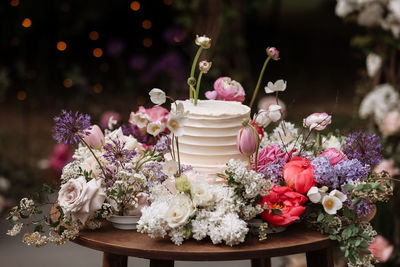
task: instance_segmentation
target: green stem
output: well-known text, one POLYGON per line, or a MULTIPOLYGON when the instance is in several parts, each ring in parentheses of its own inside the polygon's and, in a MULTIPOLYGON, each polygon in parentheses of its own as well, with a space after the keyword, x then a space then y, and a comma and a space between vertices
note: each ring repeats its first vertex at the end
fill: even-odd
POLYGON ((196 92, 194 98, 194 105, 197 105, 197 102, 199 94, 201 79, 203 74, 202 70, 199 74, 197 83, 196 88, 196 92))
POLYGON ((180 157, 179 146, 179 142, 178 137, 175 137, 176 145, 177 149, 178 163, 178 175, 180 178, 181 174, 181 168, 180 157))
POLYGON ((251 167, 252 164, 251 163, 251 156, 249 156, 248 158, 248 162, 249 168, 248 166, 249 170, 253 169, 251 167))
POLYGON ((175 149, 173 148, 175 147, 174 144, 175 137, 173 133, 172 135, 171 148, 171 153, 172 159, 176 161, 175 149))
POLYGON ((90 147, 84 140, 83 138, 79 137, 80 141, 87 147, 92 154, 94 158, 95 158, 101 169, 105 179, 106 177, 107 179, 107 175, 102 165, 92 149, 90 147))
MULTIPOLYGON (((190 77, 193 77, 194 79, 194 74, 197 63, 198 60, 203 49, 201 46, 200 46, 196 54, 192 64, 191 70, 190 77)), ((190 91, 190 99, 194 98, 193 97, 193 93, 191 89, 190 91)))
POLYGON ((320 140, 321 142, 320 138, 321 140, 320 136, 320 132, 318 130, 316 140, 316 157, 319 153, 320 147, 320 140))
POLYGON ((259 88, 267 65, 271 58, 270 59, 269 55, 265 61, 260 73, 256 87, 253 93, 253 95, 249 106, 251 109, 253 105, 255 100, 258 93, 259 88))

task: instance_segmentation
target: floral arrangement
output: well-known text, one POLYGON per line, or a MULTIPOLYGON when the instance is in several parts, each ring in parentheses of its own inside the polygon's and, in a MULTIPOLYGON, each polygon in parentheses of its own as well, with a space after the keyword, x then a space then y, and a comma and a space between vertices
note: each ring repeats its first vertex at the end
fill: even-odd
MULTIPOLYGON (((369 223, 377 201, 387 201, 392 194, 391 179, 387 172, 376 173, 374 168, 381 159, 382 146, 377 135, 358 131, 345 136, 338 133, 323 134, 333 118, 326 113, 314 113, 304 119, 302 129, 296 128, 294 124, 282 120, 282 109, 278 101, 278 93, 286 90, 287 84, 284 80, 269 82, 265 88, 267 94, 275 94, 276 103, 254 114, 253 119, 244 119, 242 128, 237 135, 237 150, 249 161, 229 160, 223 173, 215 174, 225 182, 209 184, 192 167, 181 164, 179 141, 185 130, 185 123, 190 110, 185 110, 183 104, 166 95, 163 90, 155 88, 150 91, 150 99, 157 106, 147 109, 141 107, 131 114, 128 126, 112 129, 115 124, 109 123, 110 128, 102 132, 98 126, 91 124, 89 115, 64 111, 55 119, 54 138, 61 143, 77 145, 72 161, 64 167, 56 203, 42 220, 36 218, 42 214, 39 204, 29 198, 22 199, 19 205, 12 209, 8 218, 14 225, 8 234, 17 235, 24 226, 35 225, 33 232, 27 229, 22 241, 39 247, 49 242, 60 244, 79 235, 80 230, 86 228, 93 229, 101 227, 105 219, 116 215, 140 217, 136 229, 153 237, 168 237, 177 245, 181 245, 185 239, 192 238, 199 240, 209 237, 214 244, 224 243, 231 246, 244 242, 247 235, 253 232, 258 233, 260 240, 265 240, 269 232, 302 221, 338 242, 350 266, 371 266, 376 260, 371 253, 378 250, 373 245, 376 233, 369 223), (264 131, 270 123, 277 123, 277 127, 270 133, 264 131), (171 99, 171 111, 159 107, 171 99), (47 226, 49 234, 43 235, 47 226)), ((214 84, 214 90, 205 94, 210 99, 244 102, 245 98, 243 87, 237 82, 228 77, 221 77, 214 84)), ((211 66, 211 62, 200 62, 198 80, 194 78, 194 67, 188 81, 193 105, 197 104, 201 77, 211 66)), ((256 98, 266 66, 270 59, 279 60, 279 51, 275 48, 267 48, 267 57, 260 74, 251 102, 256 98)), ((194 66, 202 50, 210 47, 212 41, 204 36, 198 36, 195 41, 199 48, 194 60, 194 66)), ((53 193, 54 189, 45 185, 47 193, 53 193)))

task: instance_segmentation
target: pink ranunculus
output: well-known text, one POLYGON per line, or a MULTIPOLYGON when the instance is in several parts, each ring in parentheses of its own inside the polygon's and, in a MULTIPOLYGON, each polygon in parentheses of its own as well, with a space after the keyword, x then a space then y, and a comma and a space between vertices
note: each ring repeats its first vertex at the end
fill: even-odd
POLYGON ((214 84, 214 88, 216 93, 214 93, 214 91, 207 92, 206 97, 210 99, 222 100, 227 101, 237 101, 242 103, 245 99, 245 92, 241 84, 237 81, 233 80, 229 77, 221 77, 216 80, 214 84))
POLYGON ((119 113, 112 111, 105 111, 101 116, 100 122, 100 126, 104 129, 108 129, 109 127, 108 128, 110 117, 118 123, 120 121, 120 117, 119 113))
POLYGON ((255 153, 257 148, 259 139, 258 134, 252 127, 248 126, 246 126, 240 130, 237 136, 237 147, 240 153, 246 156, 250 156, 255 153))
POLYGON ((274 60, 278 60, 280 59, 279 56, 279 52, 276 47, 268 47, 266 50, 268 56, 274 60))
POLYGON ((392 177, 400 173, 400 171, 395 165, 395 161, 392 159, 384 159, 376 166, 375 166, 374 170, 376 173, 380 173, 383 171, 389 172, 387 173, 392 177))
POLYGON ((169 111, 166 109, 160 106, 156 106, 147 109, 140 105, 138 113, 139 112, 145 114, 146 114, 150 117, 152 122, 156 122, 159 121, 163 123, 166 127, 166 124, 168 120, 169 115, 169 111))
MULTIPOLYGON (((282 158, 287 162, 290 160, 291 156, 295 151, 296 150, 292 150, 288 152, 282 152, 281 154, 281 150, 280 146, 274 145, 270 145, 272 146, 267 146, 262 149, 259 153, 258 156, 258 160, 257 165, 258 163, 257 171, 259 172, 263 170, 266 166, 269 163, 275 161, 276 158, 282 158)), ((255 167, 254 157, 252 163, 252 169, 256 168, 255 167)))
POLYGON ((331 116, 326 113, 313 113, 303 120, 303 126, 310 129, 311 130, 316 129, 314 130, 320 131, 324 130, 331 122, 331 116))
POLYGON ((90 130, 86 131, 90 134, 84 136, 84 140, 91 148, 99 150, 101 149, 105 142, 105 138, 103 133, 99 126, 95 125, 91 125, 93 126, 90 126, 90 130))
POLYGON ((381 123, 379 124, 379 128, 383 135, 386 136, 390 136, 395 134, 399 132, 400 130, 400 112, 398 111, 390 111, 392 112, 388 112, 381 123))
POLYGON ((283 176, 286 183, 289 187, 295 190, 299 193, 304 194, 308 192, 311 187, 315 186, 313 167, 308 159, 296 156, 295 155, 283 168, 283 176))
POLYGON ((57 144, 53 149, 52 155, 50 157, 48 161, 49 163, 49 168, 59 173, 61 173, 62 170, 66 164, 72 161, 72 154, 70 150, 68 145, 64 144, 57 144))
POLYGON ((372 254, 379 262, 384 263, 388 261, 393 252, 394 248, 394 246, 389 243, 383 236, 379 235, 377 235, 374 241, 368 248, 370 250, 372 254))
POLYGON ((329 158, 330 165, 334 166, 342 161, 347 159, 347 156, 341 151, 335 148, 329 148, 325 150, 320 154, 321 157, 324 156, 329 158))

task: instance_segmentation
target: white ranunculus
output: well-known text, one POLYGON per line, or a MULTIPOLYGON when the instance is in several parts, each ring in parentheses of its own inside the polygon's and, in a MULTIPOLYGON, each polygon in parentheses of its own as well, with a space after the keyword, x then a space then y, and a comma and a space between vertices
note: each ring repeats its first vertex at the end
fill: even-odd
POLYGON ((322 202, 321 201, 322 198, 320 190, 316 187, 314 186, 310 188, 307 194, 307 195, 311 202, 316 203, 322 202))
POLYGON ((335 9, 335 14, 340 17, 345 17, 354 11, 354 5, 350 4, 347 0, 338 0, 335 9))
POLYGON ((150 135, 156 136, 158 135, 165 130, 165 128, 164 124, 159 121, 155 122, 150 122, 147 126, 147 133, 152 134, 150 135))
POLYGON ((58 194, 58 202, 60 206, 63 210, 64 214, 71 215, 74 221, 79 220, 84 225, 88 218, 101 208, 104 202, 106 195, 104 191, 101 186, 101 179, 93 179, 88 182, 87 183, 85 177, 81 176, 76 179, 71 179, 67 182, 61 186, 61 188, 58 194))
POLYGON ((341 202, 343 202, 347 200, 347 195, 346 195, 340 191, 335 189, 336 190, 332 190, 329 194, 330 196, 334 196, 338 198, 341 202))
POLYGON ((166 101, 166 96, 165 92, 160 89, 156 88, 154 88, 149 92, 150 98, 152 102, 153 103, 157 105, 161 105, 165 103, 166 101))
POLYGON ((367 57, 366 59, 366 63, 368 75, 372 78, 373 78, 381 67, 382 65, 382 58, 378 55, 374 53, 370 53, 367 57))
POLYGON ((309 128, 311 130, 316 129, 314 130, 320 131, 324 130, 331 122, 331 116, 326 113, 313 113, 303 120, 303 125, 305 128, 309 128))
POLYGON ((254 115, 254 121, 258 126, 263 127, 267 127, 271 122, 271 120, 268 115, 268 111, 261 109, 259 112, 254 115))
POLYGON ((180 114, 177 114, 171 113, 169 118, 167 122, 167 128, 176 136, 182 136, 184 132, 184 129, 185 117, 180 114))
POLYGON ((166 221, 171 228, 177 228, 177 227, 185 225, 189 221, 190 217, 194 214, 195 210, 193 203, 190 198, 186 195, 182 193, 177 195, 173 198, 169 204, 169 207, 164 216, 166 221))
POLYGON ((132 123, 138 127, 141 128, 145 128, 147 125, 151 120, 151 119, 147 114, 143 114, 143 113, 138 112, 131 116, 130 121, 132 123))
POLYGON ((171 177, 176 173, 178 169, 178 165, 177 165, 176 161, 172 160, 167 160, 169 161, 164 162, 162 170, 164 174, 165 174, 170 177, 171 177))
POLYGON ((274 122, 277 122, 281 117, 281 106, 277 105, 270 105, 269 107, 268 114, 269 118, 274 122))
POLYGON ((334 196, 327 195, 325 196, 324 196, 322 200, 322 204, 324 208, 325 212, 332 215, 337 213, 337 210, 340 210, 342 207, 342 201, 340 201, 340 199, 334 196))
POLYGON ((279 81, 278 79, 275 83, 269 82, 268 83, 266 87, 265 86, 265 91, 267 94, 281 91, 285 91, 287 83, 287 82, 281 79, 279 81))
POLYGON ((213 203, 214 199, 215 201, 215 196, 212 191, 208 183, 204 182, 195 182, 191 183, 191 193, 194 205, 196 206, 200 206, 205 207, 203 206, 208 206, 213 203))
POLYGON ((206 36, 205 35, 201 36, 196 35, 195 44, 202 47, 202 48, 207 49, 211 46, 211 38, 210 38, 206 36))

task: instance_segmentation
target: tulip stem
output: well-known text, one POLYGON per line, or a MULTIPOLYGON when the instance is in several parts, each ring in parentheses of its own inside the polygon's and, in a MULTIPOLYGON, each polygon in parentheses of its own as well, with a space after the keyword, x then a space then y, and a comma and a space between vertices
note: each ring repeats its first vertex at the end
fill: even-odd
POLYGON ((178 175, 180 178, 181 174, 181 167, 180 156, 179 145, 179 141, 177 136, 176 135, 175 140, 177 149, 178 163, 178 175))
POLYGON ((84 140, 83 138, 79 137, 80 140, 89 150, 99 165, 101 169, 105 179, 106 177, 107 179, 107 175, 102 165, 97 157, 93 151, 90 147, 84 140))
POLYGON ((251 156, 251 154, 248 158, 248 162, 249 168, 248 166, 249 170, 253 170, 252 169, 251 156))
POLYGON ((317 155, 319 154, 320 146, 321 139, 319 130, 317 133, 316 140, 316 155, 317 155))
POLYGON ((271 58, 269 55, 265 61, 260 73, 257 84, 253 93, 252 99, 251 99, 249 107, 252 108, 253 105, 255 101, 262 79, 263 76, 267 65, 271 58))
POLYGON ((199 74, 197 82, 195 95, 194 98, 194 105, 197 105, 198 98, 199 94, 201 79, 203 74, 202 70, 199 74))
MULTIPOLYGON (((203 49, 201 46, 200 46, 197 52, 193 61, 191 69, 190 78, 194 78, 194 74, 196 65, 201 53, 203 49)), ((192 90, 193 86, 191 84, 190 89, 190 98, 191 100, 194 96, 194 92, 192 90)))

